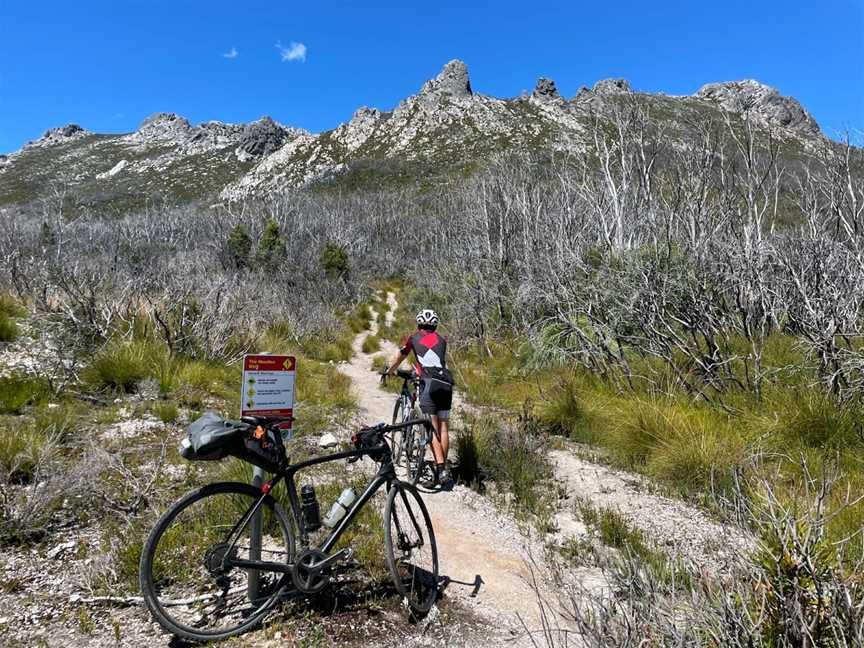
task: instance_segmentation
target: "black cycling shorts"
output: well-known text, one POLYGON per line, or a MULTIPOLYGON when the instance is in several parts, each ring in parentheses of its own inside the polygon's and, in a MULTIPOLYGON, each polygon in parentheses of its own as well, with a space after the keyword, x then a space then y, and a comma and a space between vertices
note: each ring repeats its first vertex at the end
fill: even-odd
POLYGON ((424 414, 435 415, 442 419, 448 419, 452 403, 452 384, 433 378, 424 378, 421 380, 420 409, 424 414))

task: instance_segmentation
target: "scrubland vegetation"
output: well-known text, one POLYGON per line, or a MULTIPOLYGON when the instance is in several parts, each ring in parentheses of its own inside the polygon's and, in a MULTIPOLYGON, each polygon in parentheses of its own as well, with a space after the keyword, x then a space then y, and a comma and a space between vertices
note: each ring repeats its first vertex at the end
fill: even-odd
MULTIPOLYGON (((207 408, 235 414, 239 356, 250 349, 299 353, 300 435, 321 430, 353 408, 346 380, 330 365, 350 357, 352 335, 369 328, 370 302, 379 314, 379 337, 367 339, 364 352, 376 352, 381 339, 397 340, 410 329, 413 308, 431 305, 443 316, 459 390, 472 402, 500 415, 502 425, 472 422, 457 433, 458 473, 468 483, 490 477, 523 509, 541 517, 545 504, 538 485, 549 483, 544 447, 563 442, 593 447, 609 464, 647 474, 667 489, 751 530, 763 541, 745 576, 730 587, 657 577, 649 544, 603 512, 585 513, 609 544, 643 547, 615 568, 632 601, 600 603, 589 619, 574 601, 573 611, 597 645, 637 645, 636 637, 651 636, 658 645, 840 646, 862 641, 861 576, 864 468, 864 311, 864 160, 860 149, 827 142, 792 167, 780 168, 777 153, 784 141, 748 125, 703 123, 689 148, 671 148, 641 109, 623 110, 583 156, 507 157, 495 160, 472 176, 441 187, 383 189, 376 193, 301 192, 243 205, 166 209, 137 214, 5 215, 0 232, 0 337, 9 347, 48 350, 41 361, 0 377, 0 536, 3 542, 35 543, 57 528, 108 512, 104 527, 117 537, 146 529, 154 510, 190 483, 197 468, 169 477, 159 471, 177 427, 207 408), (160 423, 129 440, 104 435, 130 407, 160 423), (384 326, 385 302, 371 299, 371 285, 388 278, 403 302, 391 327, 384 326), (683 591, 700 607, 686 641, 674 621, 694 610, 675 606, 683 591)), ((135 558, 119 552, 99 578, 127 583, 135 558)))

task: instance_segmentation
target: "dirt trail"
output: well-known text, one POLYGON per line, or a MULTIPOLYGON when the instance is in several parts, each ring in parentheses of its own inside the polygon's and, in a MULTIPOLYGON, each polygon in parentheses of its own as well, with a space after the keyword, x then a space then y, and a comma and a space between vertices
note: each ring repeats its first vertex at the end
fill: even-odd
MULTIPOLYGON (((531 629, 539 629, 539 616, 534 594, 529 586, 530 574, 526 560, 529 554, 538 559, 542 558, 542 547, 522 534, 514 521, 497 509, 487 500, 470 489, 456 485, 452 490, 423 494, 431 515, 438 545, 441 576, 448 578, 445 595, 456 599, 488 621, 501 632, 497 642, 491 638, 487 645, 532 646, 520 619, 531 629)), ((349 363, 340 365, 340 370, 352 379, 354 392, 363 410, 362 419, 369 423, 391 420, 395 396, 379 388, 379 376, 372 369, 372 355, 363 353, 362 346, 367 336, 378 334, 375 312, 370 330, 359 334, 353 342, 354 356, 349 363)), ((392 358, 397 352, 396 345, 382 339, 381 352, 392 358)), ((387 315, 389 321, 397 305, 394 294, 387 293, 390 311, 387 315)), ((457 398, 453 408, 458 410, 461 404, 457 398)), ((551 598, 550 592, 544 592, 544 597, 551 598)))
MULTIPOLYGON (((535 594, 528 585, 530 578, 527 560, 532 557, 544 572, 542 539, 527 538, 519 529, 513 519, 494 507, 488 500, 467 488, 456 486, 451 491, 430 493, 423 496, 432 516, 439 547, 441 573, 452 580, 445 593, 473 607, 480 614, 519 639, 506 641, 508 646, 531 645, 519 618, 532 630, 540 626, 535 594)), ((753 544, 741 531, 716 522, 697 507, 651 493, 651 485, 645 478, 620 471, 580 458, 576 448, 552 451, 550 455, 557 482, 566 485, 566 495, 555 518, 559 531, 556 540, 588 534, 575 505, 580 499, 594 507, 616 510, 668 555, 681 558, 697 570, 712 573, 722 572, 753 544)), ((371 330, 358 335, 354 341, 354 358, 339 368, 352 379, 355 393, 369 423, 391 420, 395 396, 379 388, 378 375, 372 370, 373 358, 361 350, 365 337, 378 333, 378 324, 373 322, 371 330)), ((581 568, 575 571, 583 587, 604 589, 606 581, 601 569, 581 568)), ((388 292, 389 311, 385 321, 390 322, 398 305, 393 294, 388 292)), ((392 358, 398 350, 392 343, 382 340, 381 352, 392 358)), ((456 393, 454 403, 455 416, 466 409, 456 393)), ((546 601, 555 602, 553 592, 541 590, 546 601)), ((560 628, 568 625, 561 619, 557 619, 560 628)))
MULTIPOLYGON (((639 529, 669 555, 679 556, 698 571, 713 573, 723 572, 740 559, 747 549, 752 548, 753 541, 737 529, 717 522, 700 510, 683 502, 651 493, 651 485, 645 478, 580 459, 573 451, 555 450, 550 453, 557 480, 567 485, 568 500, 574 505, 577 498, 588 501, 593 507, 616 510, 631 524, 639 529)), ((572 511, 562 511, 559 516, 572 514, 572 511)))

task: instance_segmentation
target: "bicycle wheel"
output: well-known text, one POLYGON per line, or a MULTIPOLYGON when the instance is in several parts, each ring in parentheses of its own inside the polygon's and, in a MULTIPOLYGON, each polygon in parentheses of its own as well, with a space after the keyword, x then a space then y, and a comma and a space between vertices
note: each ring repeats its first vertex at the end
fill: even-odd
POLYGON ((224 566, 225 558, 291 563, 294 555, 294 540, 292 526, 282 507, 268 495, 261 506, 261 546, 259 555, 250 547, 251 521, 238 531, 239 536, 232 549, 228 544, 231 531, 262 493, 259 489, 247 484, 224 482, 205 486, 189 493, 174 504, 157 522, 144 545, 140 562, 139 579, 145 603, 162 627, 180 637, 197 641, 221 639, 244 632, 254 627, 278 600, 287 583, 279 573, 262 571, 252 572, 244 568, 224 566), (250 589, 257 582, 257 595, 250 589))
POLYGON ((423 472, 426 452, 426 448, 429 442, 428 435, 424 427, 420 426, 412 426, 410 429, 410 443, 404 448, 405 458, 405 464, 407 480, 410 484, 415 485, 423 472))
MULTIPOLYGON (((408 400, 405 396, 401 396, 395 403, 392 421, 394 425, 405 421, 409 415, 410 409, 410 404, 408 400)), ((398 432, 398 441, 397 438, 397 433, 394 432, 393 439, 393 463, 398 465, 403 456, 407 430, 403 429, 398 432)))
POLYGON ((434 533, 428 512, 416 488, 404 482, 394 482, 388 496, 385 512, 385 550, 389 570, 397 590, 404 597, 414 615, 422 615, 429 611, 438 596, 438 557, 434 533))

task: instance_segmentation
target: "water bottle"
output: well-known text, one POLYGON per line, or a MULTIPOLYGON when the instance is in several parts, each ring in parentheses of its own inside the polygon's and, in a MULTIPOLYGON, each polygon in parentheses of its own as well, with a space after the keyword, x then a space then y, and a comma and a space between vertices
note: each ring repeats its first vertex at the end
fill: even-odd
POLYGON ((353 488, 349 487, 343 491, 339 497, 333 504, 327 515, 323 520, 323 524, 329 528, 335 527, 345 515, 357 499, 357 495, 353 488))
POLYGON ((305 523, 305 528, 307 532, 313 532, 320 528, 321 524, 319 505, 318 504, 314 487, 310 485, 304 485, 301 489, 301 509, 305 523))

